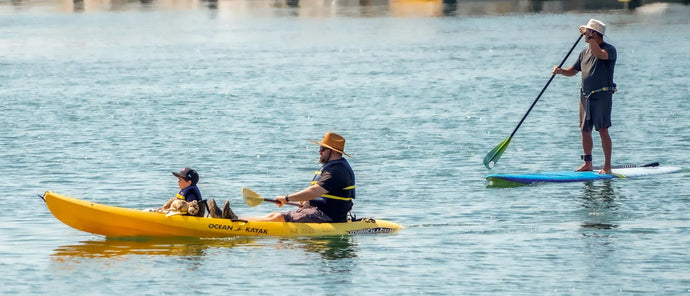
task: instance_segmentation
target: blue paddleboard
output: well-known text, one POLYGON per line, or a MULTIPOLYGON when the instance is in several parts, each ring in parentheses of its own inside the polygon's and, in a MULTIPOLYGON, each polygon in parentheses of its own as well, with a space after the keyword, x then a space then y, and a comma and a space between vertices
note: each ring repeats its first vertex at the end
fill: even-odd
POLYGON ((616 178, 629 178, 642 177, 660 174, 674 173, 680 171, 681 167, 667 167, 661 166, 657 163, 652 163, 642 166, 629 165, 620 167, 613 167, 611 175, 605 174, 601 174, 591 171, 578 172, 572 171, 562 171, 519 174, 490 174, 485 177, 489 183, 489 187, 509 187, 534 184, 537 183, 552 183, 579 182, 597 180, 604 180, 616 178))

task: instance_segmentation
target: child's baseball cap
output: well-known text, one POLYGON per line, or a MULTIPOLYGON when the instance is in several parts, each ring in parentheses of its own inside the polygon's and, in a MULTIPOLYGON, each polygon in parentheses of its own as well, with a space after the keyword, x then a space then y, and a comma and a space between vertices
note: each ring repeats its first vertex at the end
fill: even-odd
POLYGON ((195 183, 196 185, 199 180, 199 176, 197 172, 193 169, 189 168, 185 168, 180 171, 181 172, 175 173, 177 172, 172 172, 173 175, 179 178, 181 178, 188 181, 192 181, 193 186, 195 183))

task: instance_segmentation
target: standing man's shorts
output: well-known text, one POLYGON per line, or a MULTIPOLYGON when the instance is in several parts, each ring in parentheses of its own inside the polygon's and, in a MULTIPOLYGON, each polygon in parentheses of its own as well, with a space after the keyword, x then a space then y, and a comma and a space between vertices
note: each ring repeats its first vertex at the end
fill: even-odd
POLYGON ((286 222, 309 223, 315 223, 332 222, 333 220, 317 208, 318 207, 307 206, 302 206, 296 210, 287 212, 283 214, 284 218, 286 222))
POLYGON ((602 128, 607 128, 611 126, 612 93, 608 92, 600 92, 591 95, 588 100, 581 93, 579 108, 579 126, 582 131, 590 131, 594 128, 598 131, 602 128))

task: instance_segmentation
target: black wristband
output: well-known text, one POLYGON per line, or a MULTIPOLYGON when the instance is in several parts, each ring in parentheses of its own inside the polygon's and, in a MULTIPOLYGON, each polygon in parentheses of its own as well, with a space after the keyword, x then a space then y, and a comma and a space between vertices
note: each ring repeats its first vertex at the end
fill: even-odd
POLYGON ((288 196, 290 195, 286 194, 285 197, 285 201, 288 202, 289 202, 289 197, 288 196))

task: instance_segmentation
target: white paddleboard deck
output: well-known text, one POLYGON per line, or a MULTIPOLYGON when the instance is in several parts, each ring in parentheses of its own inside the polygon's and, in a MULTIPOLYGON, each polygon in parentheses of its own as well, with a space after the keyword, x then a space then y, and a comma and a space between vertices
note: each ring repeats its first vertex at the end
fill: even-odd
POLYGON ((643 166, 628 166, 612 169, 612 174, 599 174, 593 171, 578 172, 572 171, 562 171, 519 174, 490 174, 485 177, 489 182, 489 186, 494 187, 505 187, 527 185, 538 183, 553 183, 578 182, 596 180, 604 180, 618 178, 634 178, 673 173, 681 171, 681 167, 669 166, 659 166, 657 162, 643 166))

